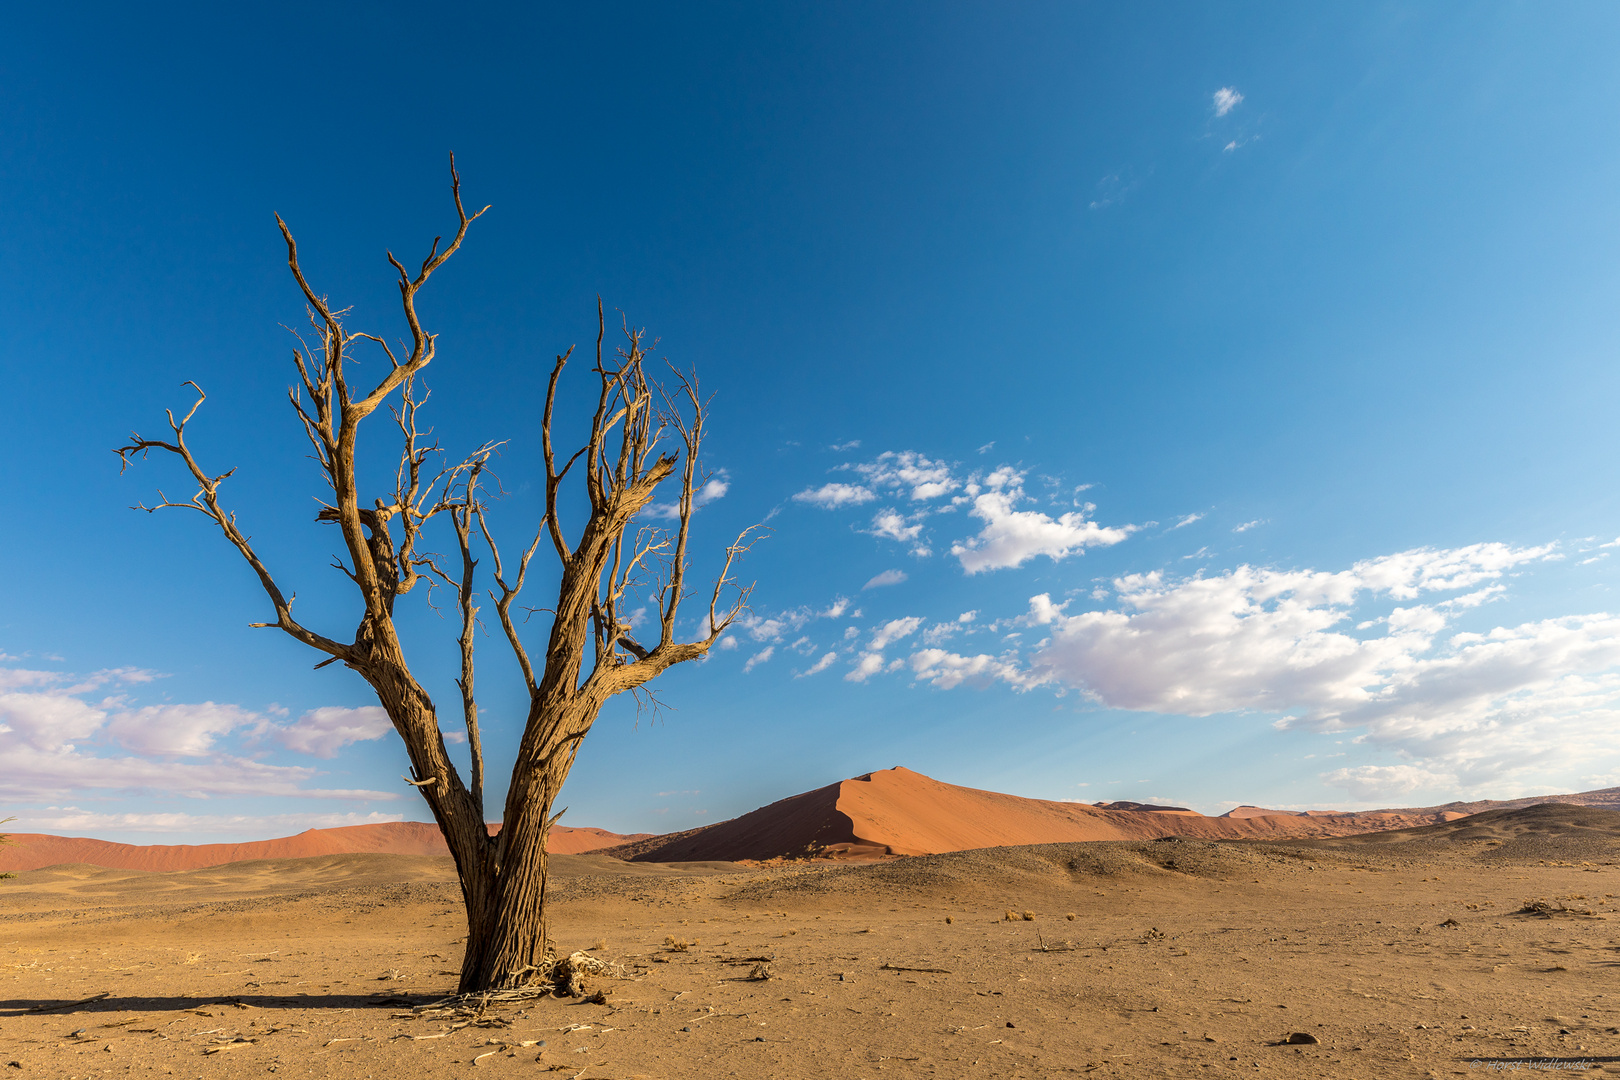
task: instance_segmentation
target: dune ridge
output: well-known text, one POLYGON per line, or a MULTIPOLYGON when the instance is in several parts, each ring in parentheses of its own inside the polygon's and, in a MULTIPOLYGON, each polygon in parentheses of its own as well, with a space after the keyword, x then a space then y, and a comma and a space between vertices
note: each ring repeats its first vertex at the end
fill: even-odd
POLYGON ((865 859, 934 854, 981 848, 1079 841, 1148 840, 1170 835, 1194 839, 1288 839, 1325 838, 1441 824, 1463 815, 1452 807, 1368 812, 1285 812, 1245 806, 1216 818, 1182 808, 1133 803, 1092 804, 1033 799, 944 783, 900 766, 853 778, 770 804, 734 819, 681 833, 654 837, 604 849, 600 854, 633 861, 762 861, 781 858, 865 859))
MULTIPOLYGON (((312 829, 293 836, 250 842, 197 845, 132 845, 86 838, 33 833, 10 833, 12 843, 0 848, 0 872, 18 872, 62 864, 79 863, 124 870, 185 871, 251 860, 299 858, 346 854, 381 854, 440 857, 450 854, 436 824, 415 822, 387 822, 326 829, 312 829)), ((551 832, 550 852, 557 854, 581 854, 639 839, 651 834, 623 835, 592 827, 570 828, 556 825, 551 832)))

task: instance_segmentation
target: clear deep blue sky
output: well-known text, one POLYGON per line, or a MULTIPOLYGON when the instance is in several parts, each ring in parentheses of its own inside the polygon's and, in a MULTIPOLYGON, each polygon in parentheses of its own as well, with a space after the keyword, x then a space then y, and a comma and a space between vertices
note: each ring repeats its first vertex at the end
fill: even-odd
MULTIPOLYGON (((284 397, 300 303, 271 214, 289 221, 314 282, 363 329, 400 334, 386 250, 408 260, 453 226, 445 155, 456 152, 469 203, 493 206, 419 302, 441 352, 427 376, 438 435, 451 450, 509 438, 497 519, 511 544, 532 527, 540 392, 552 355, 591 338, 599 293, 717 391, 708 461, 727 489, 699 515, 700 575, 738 526, 768 517, 775 534, 748 559, 756 614, 710 662, 667 675, 657 720, 620 701, 604 712, 565 791, 566 823, 655 832, 689 827, 851 775, 900 763, 950 782, 1043 798, 1167 800, 1217 814, 1232 805, 1399 806, 1620 784, 1620 623, 1615 610, 1617 272, 1620 172, 1620 10, 1608 4, 1120 4, 511 5, 17 6, 6 8, 0 240, 7 527, 0 531, 0 809, 24 829, 147 841, 250 837, 398 815, 426 819, 360 678, 248 623, 269 612, 248 570, 197 515, 131 513, 134 501, 190 492, 169 460, 120 471, 111 450, 132 427, 151 434, 194 378, 210 393, 191 438, 209 465, 240 468, 226 495, 308 623, 335 636, 352 632, 354 604, 329 562, 338 540, 311 520, 318 481, 284 397)), ((493 771, 504 774, 523 706, 513 668, 490 638, 480 676, 493 771)), ((411 598, 406 618, 416 665, 454 727, 454 628, 411 598)), ((395 448, 378 422, 368 449, 385 468, 395 448)))

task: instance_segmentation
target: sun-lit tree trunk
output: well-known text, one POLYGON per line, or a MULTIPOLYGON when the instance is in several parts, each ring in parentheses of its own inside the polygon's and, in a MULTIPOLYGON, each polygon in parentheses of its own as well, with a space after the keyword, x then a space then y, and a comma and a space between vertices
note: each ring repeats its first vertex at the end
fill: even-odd
POLYGON ((290 604, 218 495, 233 470, 214 476, 203 470, 186 442, 185 427, 206 398, 202 391, 183 419, 168 413, 171 439, 132 438, 117 451, 125 464, 156 449, 179 456, 197 487, 191 499, 137 507, 194 509, 209 517, 254 570, 274 608, 276 620, 252 625, 277 628, 328 656, 317 667, 340 661, 368 681, 408 751, 414 785, 434 815, 457 866, 469 925, 459 991, 469 993, 515 987, 546 976, 554 953, 546 933, 547 836, 559 815, 552 809, 581 744, 608 697, 640 688, 672 665, 702 657, 745 608, 749 590, 736 586, 729 572, 754 531, 748 529, 730 546, 710 597, 705 634, 690 643, 676 639, 676 619, 686 591, 687 545, 695 493, 706 479, 698 464, 708 407, 693 376, 672 369, 667 386, 648 379, 643 334, 625 326, 623 346, 605 355, 606 323, 600 300, 594 367, 598 390, 588 440, 559 467, 551 435, 558 385, 573 350, 555 359, 540 426, 545 474, 544 512, 529 545, 505 562, 489 521, 483 473, 501 443, 488 443, 451 465, 417 427, 418 375, 434 358, 437 341, 418 322, 414 298, 430 276, 459 249, 476 214, 465 213, 452 157, 452 189, 459 228, 441 252, 438 237, 414 277, 391 253, 409 338, 397 349, 377 335, 346 330, 340 316, 305 280, 292 232, 278 216, 291 270, 308 306, 310 330, 293 351, 299 382, 288 393, 330 490, 316 519, 339 526, 348 555, 338 566, 364 600, 364 612, 350 642, 315 634, 294 619, 290 604), (530 701, 499 831, 492 837, 485 825, 483 751, 475 693, 474 630, 483 596, 493 600, 505 641, 516 659, 530 701), (469 788, 448 753, 434 702, 411 673, 393 620, 394 602, 423 581, 455 592, 460 623, 460 705, 472 762, 469 788), (537 669, 511 612, 542 544, 559 562, 560 580, 545 651, 537 669), (360 424, 386 404, 402 444, 393 488, 363 505, 355 474, 360 424), (391 367, 370 391, 356 398, 346 380, 345 363, 361 345, 379 349, 391 367), (582 527, 568 533, 558 513, 559 492, 577 464, 590 508, 582 527), (620 608, 631 597, 646 598, 658 613, 657 640, 648 649, 635 640, 620 608), (425 526, 447 517, 461 560, 447 568, 418 548, 425 526), (635 525, 661 484, 674 477, 679 487, 676 517, 668 528, 635 525), (486 593, 477 568, 487 557, 493 588, 486 593))

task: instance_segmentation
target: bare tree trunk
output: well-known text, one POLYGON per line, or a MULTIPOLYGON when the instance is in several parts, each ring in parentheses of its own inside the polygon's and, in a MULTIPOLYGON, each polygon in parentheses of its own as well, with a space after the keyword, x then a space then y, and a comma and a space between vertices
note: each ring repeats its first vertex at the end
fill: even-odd
POLYGON ((370 683, 408 752, 414 786, 428 805, 456 863, 469 925, 459 991, 466 994, 518 986, 547 976, 554 954, 546 924, 547 838, 560 812, 551 812, 579 748, 608 697, 637 692, 671 665, 703 657, 745 608, 749 589, 736 587, 729 572, 754 530, 746 530, 730 545, 710 598, 706 634, 691 643, 675 639, 676 618, 686 592, 688 538, 696 493, 707 479, 697 464, 709 407, 693 376, 675 371, 669 388, 648 380, 643 335, 625 326, 625 343, 612 358, 604 355, 605 315, 599 300, 594 373, 598 392, 588 442, 558 469, 552 441, 552 420, 560 377, 573 349, 557 357, 548 385, 541 431, 545 476, 545 512, 509 578, 490 525, 480 476, 501 443, 487 443, 454 465, 427 470, 442 454, 417 427, 416 377, 436 356, 436 339, 419 325, 414 298, 427 279, 458 250, 475 215, 465 213, 452 157, 450 174, 459 229, 441 252, 438 237, 414 277, 390 252, 409 336, 403 356, 378 335, 345 330, 339 315, 305 280, 292 232, 278 216, 291 271, 307 303, 312 341, 300 338, 293 358, 300 382, 288 395, 332 495, 316 519, 339 526, 349 559, 338 567, 359 592, 365 611, 350 643, 312 632, 293 618, 290 602, 218 496, 233 471, 210 476, 186 445, 185 428, 206 397, 201 392, 183 419, 167 414, 172 441, 134 436, 117 451, 124 465, 157 449, 180 457, 197 488, 191 499, 137 509, 186 508, 208 516, 251 567, 274 608, 275 621, 252 625, 279 629, 327 656, 317 667, 340 661, 370 683), (474 652, 480 543, 490 562, 496 613, 529 695, 529 708, 497 837, 485 825, 483 752, 475 693, 474 652), (471 762, 469 789, 449 755, 433 702, 411 673, 392 618, 395 601, 421 581, 455 590, 460 618, 461 703, 471 762), (544 660, 537 673, 511 613, 537 549, 548 538, 562 570, 544 660), (355 472, 360 424, 386 403, 403 438, 394 490, 363 505, 355 472), (590 513, 571 546, 558 516, 558 494, 567 475, 582 458, 590 513), (380 349, 392 367, 362 398, 351 395, 344 364, 361 342, 380 349), (448 513, 461 559, 459 574, 449 573, 417 548, 424 527, 448 513), (674 527, 632 527, 661 484, 679 477, 674 527), (620 607, 632 595, 658 610, 657 641, 649 650, 634 639, 620 607), (736 591, 728 606, 720 607, 727 586, 736 591))

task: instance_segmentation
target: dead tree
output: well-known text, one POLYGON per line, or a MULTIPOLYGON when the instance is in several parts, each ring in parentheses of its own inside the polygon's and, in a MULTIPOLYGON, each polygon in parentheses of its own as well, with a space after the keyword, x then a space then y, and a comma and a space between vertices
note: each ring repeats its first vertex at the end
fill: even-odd
POLYGON ((253 626, 277 628, 328 657, 316 667, 341 661, 369 682, 409 753, 413 784, 434 814, 458 869, 469 924, 460 993, 519 987, 546 971, 552 948, 546 933, 547 836, 558 815, 551 810, 584 738, 609 697, 642 687, 672 665, 702 657, 745 608, 749 591, 730 578, 733 562, 749 546, 752 528, 730 545, 709 600, 705 634, 690 642, 677 639, 677 619, 688 590, 688 538, 697 492, 705 481, 698 462, 709 408, 694 376, 673 370, 666 384, 649 379, 644 336, 626 327, 624 346, 604 354, 605 320, 599 300, 595 374, 598 384, 589 438, 559 466, 551 432, 559 382, 573 349, 557 358, 549 376, 540 435, 545 474, 544 511, 529 544, 514 558, 504 558, 490 526, 485 476, 498 444, 487 444, 453 465, 434 467, 440 451, 416 421, 424 397, 415 379, 435 358, 436 340, 419 322, 415 298, 427 281, 460 247, 476 215, 465 212, 452 156, 450 178, 459 227, 442 251, 438 237, 414 275, 391 254, 408 336, 395 347, 378 335, 346 329, 343 315, 306 281, 291 230, 277 215, 292 273, 306 302, 311 330, 293 350, 298 379, 288 395, 330 489, 317 520, 336 523, 348 553, 337 565, 360 593, 365 610, 350 641, 322 635, 295 619, 291 602, 219 496, 234 469, 218 475, 205 470, 186 441, 186 427, 205 399, 202 389, 182 419, 168 412, 169 438, 133 437, 116 451, 124 464, 158 449, 181 459, 197 489, 188 500, 160 499, 136 509, 185 508, 206 515, 255 572, 274 609, 274 620, 253 626), (465 781, 449 756, 433 700, 412 674, 393 621, 396 600, 424 581, 453 591, 460 622, 460 705, 471 757, 471 774, 465 781), (475 694, 474 645, 480 599, 489 597, 527 690, 528 710, 497 835, 485 826, 483 753, 475 694), (534 664, 512 610, 543 544, 561 565, 545 652, 534 664), (361 424, 387 405, 402 443, 393 489, 366 502, 355 478, 361 424), (389 366, 380 381, 360 394, 350 385, 347 364, 358 347, 379 349, 389 366), (633 639, 625 605, 638 591, 657 606, 656 642, 645 648, 633 639), (680 485, 675 516, 667 528, 636 525, 660 485, 673 477, 680 485), (558 505, 565 480, 578 466, 589 509, 582 527, 570 533, 558 505), (424 548, 424 529, 438 517, 447 520, 460 560, 448 566, 424 548), (487 553, 493 589, 480 585, 479 564, 487 553))

